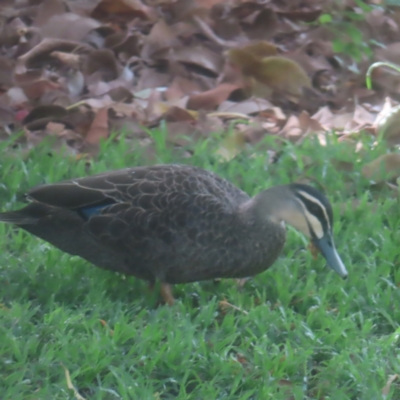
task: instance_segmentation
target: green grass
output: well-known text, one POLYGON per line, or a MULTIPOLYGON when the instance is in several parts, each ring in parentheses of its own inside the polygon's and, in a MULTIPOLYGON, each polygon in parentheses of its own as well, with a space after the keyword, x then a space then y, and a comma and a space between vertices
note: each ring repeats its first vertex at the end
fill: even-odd
MULTIPOLYGON (((383 399, 382 390, 391 374, 400 373, 399 338, 400 305, 399 285, 400 209, 387 188, 371 194, 369 183, 360 176, 361 165, 386 151, 383 145, 370 150, 362 164, 356 160, 353 149, 332 139, 327 147, 322 147, 314 140, 305 141, 300 147, 286 145, 277 163, 268 165, 265 145, 272 147, 274 142, 264 144, 264 151, 246 151, 230 162, 221 162, 216 155, 218 139, 192 145, 193 158, 182 158, 183 152, 166 147, 163 132, 155 132, 157 144, 157 162, 185 162, 211 169, 253 194, 271 185, 290 182, 302 176, 312 177, 325 187, 334 207, 336 246, 350 272, 346 282, 326 267, 323 259, 312 260, 305 237, 289 229, 287 244, 280 258, 271 269, 251 279, 240 292, 233 281, 226 280, 217 285, 207 282, 175 286, 176 306, 159 306, 157 294, 148 292, 146 283, 93 267, 77 257, 70 257, 27 233, 2 224, 0 228, 0 386, 1 400, 39 400, 74 399, 74 394, 67 386, 63 365, 70 371, 73 384, 86 399, 194 399, 275 399, 355 399, 368 400, 383 399), (333 167, 332 158, 354 163, 354 172, 343 172, 333 167), (242 310, 220 308, 220 300, 225 300, 242 310), (350 205, 354 198, 361 200, 359 208, 353 212, 350 205), (302 164, 302 157, 311 155, 312 165, 302 164), (370 211, 372 204, 377 204, 377 212, 370 211)), ((140 151, 128 151, 127 147, 139 147, 110 141, 103 146, 101 155, 91 167, 66 155, 50 156, 46 145, 35 149, 22 157, 6 143, 0 145, 0 202, 2 210, 16 209, 23 204, 18 194, 37 184, 119 168, 147 163, 140 151)), ((400 386, 394 381, 386 399, 400 399, 400 386)))

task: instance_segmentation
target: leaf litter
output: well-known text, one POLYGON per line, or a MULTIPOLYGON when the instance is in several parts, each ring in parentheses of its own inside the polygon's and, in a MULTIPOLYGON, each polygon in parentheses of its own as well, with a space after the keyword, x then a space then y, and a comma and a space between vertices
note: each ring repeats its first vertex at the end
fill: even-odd
MULTIPOLYGON (((13 130, 23 128, 28 146, 36 145, 38 137, 55 134, 45 125, 32 127, 35 108, 56 105, 83 115, 70 121, 66 135, 80 135, 83 142, 94 147, 112 131, 137 124, 144 128, 155 127, 165 119, 169 109, 176 107, 183 109, 173 122, 167 138, 173 147, 178 145, 173 129, 186 123, 184 110, 198 119, 220 118, 220 131, 227 131, 235 113, 248 119, 250 129, 259 126, 284 138, 297 143, 309 135, 317 135, 323 144, 326 133, 334 129, 337 135, 344 136, 369 128, 373 136, 384 130, 392 143, 397 141, 396 117, 392 117, 393 123, 376 123, 378 117, 381 122, 385 96, 394 97, 399 89, 400 75, 379 67, 373 74, 374 90, 365 90, 364 73, 372 61, 400 62, 400 42, 396 42, 397 21, 390 11, 371 8, 367 13, 349 1, 348 10, 359 14, 364 12, 364 19, 358 23, 365 42, 374 37, 386 45, 372 49, 372 57, 362 56, 355 67, 353 59, 345 53, 334 53, 332 46, 336 31, 319 22, 321 14, 341 11, 330 4, 307 1, 299 5, 251 1, 226 3, 219 0, 167 0, 160 2, 133 0, 96 0, 77 2, 72 0, 38 1, 25 0, 14 6, 12 1, 1 6, 0 101, 2 120, 0 128, 7 137, 13 130), (277 110, 284 117, 279 121, 270 116, 277 110), (212 113, 218 111, 233 113, 229 118, 212 113), (21 112, 30 115, 29 123, 20 118, 21 112), (106 113, 116 112, 118 118, 107 118, 106 113), (146 98, 139 95, 144 89, 150 93, 146 98)), ((196 139, 209 136, 211 124, 198 124, 196 139)), ((76 140, 67 141, 76 153, 86 152, 86 147, 76 140)), ((49 110, 47 122, 59 123, 56 108, 54 116, 49 110)), ((182 132, 190 135, 190 127, 182 132)), ((398 106, 394 100, 391 110, 398 106)), ((240 145, 235 153, 242 151, 240 145)))
MULTIPOLYGON (((371 46, 363 52, 345 50, 352 40, 343 36, 334 24, 326 24, 326 15, 342 16, 343 8, 330 2, 307 1, 297 4, 273 2, 241 1, 227 3, 220 0, 174 0, 152 1, 130 0, 23 0, 16 5, 7 0, 0 7, 0 138, 5 139, 15 131, 22 130, 21 146, 32 148, 51 135, 55 151, 66 145, 72 155, 96 157, 100 141, 107 139, 112 131, 126 131, 130 137, 139 138, 145 154, 153 158, 152 141, 146 130, 164 123, 167 129, 166 144, 172 148, 187 146, 189 140, 199 141, 214 132, 226 132, 217 155, 229 161, 247 148, 262 143, 264 136, 275 136, 284 152, 285 140, 298 145, 307 137, 316 137, 322 146, 327 145, 327 135, 333 134, 354 149, 363 176, 376 186, 385 181, 393 189, 400 176, 398 147, 400 143, 399 110, 400 73, 382 63, 400 64, 399 23, 395 9, 374 7, 362 9, 354 2, 346 2, 346 10, 362 17, 350 24, 358 29, 362 43, 371 46), (376 144, 385 141, 390 152, 371 161, 360 138, 366 134, 371 135, 376 144), (364 80, 367 72, 373 84, 367 87, 364 80), (332 45, 339 41, 342 47, 341 52, 332 45), (378 62, 376 69, 370 69, 372 62, 378 62)), ((349 171, 355 167, 333 157, 331 161, 338 170, 349 171)))

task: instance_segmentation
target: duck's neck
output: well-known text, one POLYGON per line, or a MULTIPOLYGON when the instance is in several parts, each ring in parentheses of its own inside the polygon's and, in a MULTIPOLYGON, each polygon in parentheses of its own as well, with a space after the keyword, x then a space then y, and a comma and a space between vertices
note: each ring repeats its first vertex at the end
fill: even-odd
POLYGON ((289 187, 285 185, 273 187, 261 192, 241 206, 241 210, 248 219, 255 221, 265 221, 267 220, 276 223, 280 223, 284 222, 289 224, 306 234, 309 235, 309 229, 299 202, 295 197, 289 187))
POLYGON ((260 220, 266 219, 278 222, 285 220, 283 216, 285 214, 284 210, 288 208, 287 201, 287 195, 286 191, 288 190, 286 186, 276 186, 261 192, 249 200, 241 206, 241 210, 244 214, 253 219, 260 220))

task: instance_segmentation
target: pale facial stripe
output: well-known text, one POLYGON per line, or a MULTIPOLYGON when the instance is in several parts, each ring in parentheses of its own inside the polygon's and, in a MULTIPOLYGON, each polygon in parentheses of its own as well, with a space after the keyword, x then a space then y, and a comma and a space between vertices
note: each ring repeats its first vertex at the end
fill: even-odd
MULTIPOLYGON (((305 217, 312 229, 312 230, 317 238, 317 239, 321 239, 324 235, 324 233, 322 225, 318 219, 315 216, 308 212, 308 211, 304 204, 299 199, 300 204, 303 209, 305 217)), ((308 235, 311 236, 311 233, 308 235)))
POLYGON ((318 205, 323 212, 328 225, 328 230, 331 231, 330 220, 327 211, 325 207, 319 200, 305 192, 299 190, 298 193, 310 201, 318 205))

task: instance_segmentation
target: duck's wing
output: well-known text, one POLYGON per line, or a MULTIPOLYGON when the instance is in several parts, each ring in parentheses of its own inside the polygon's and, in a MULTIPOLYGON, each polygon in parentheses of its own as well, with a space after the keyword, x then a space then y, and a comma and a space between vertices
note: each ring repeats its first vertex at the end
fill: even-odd
POLYGON ((105 207, 122 203, 127 203, 148 210, 158 211, 168 206, 168 195, 183 195, 188 198, 200 195, 208 195, 227 207, 234 208, 240 203, 247 200, 248 196, 232 184, 213 173, 194 167, 183 165, 157 165, 150 167, 140 167, 120 170, 96 175, 89 177, 67 180, 62 182, 35 187, 28 192, 28 198, 34 201, 51 206, 75 210, 83 213, 87 217, 100 212, 105 207))

